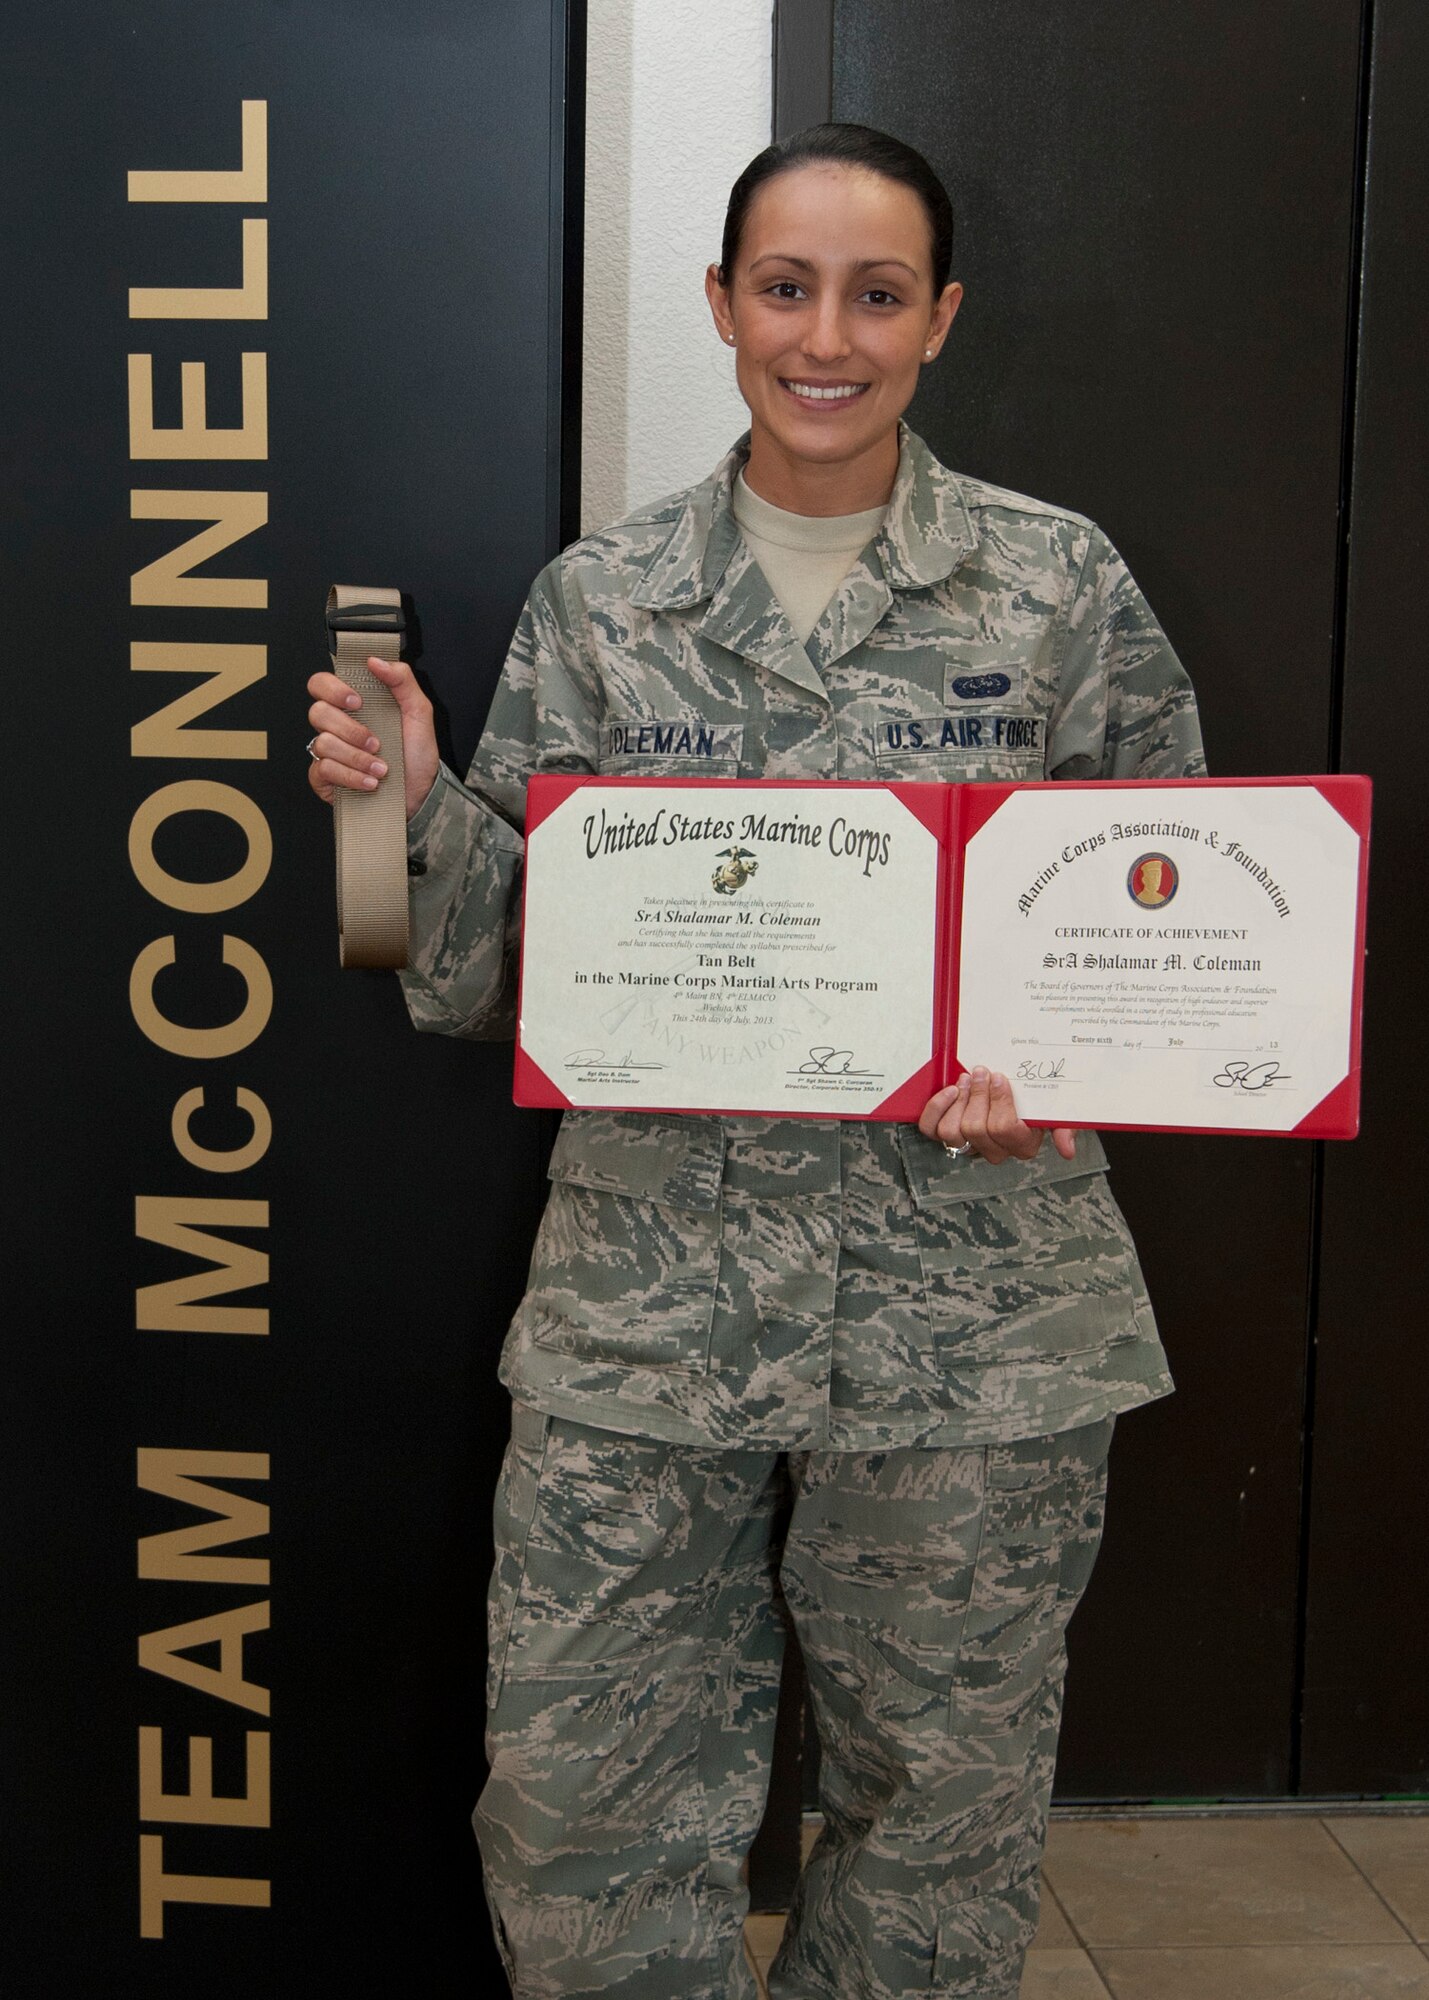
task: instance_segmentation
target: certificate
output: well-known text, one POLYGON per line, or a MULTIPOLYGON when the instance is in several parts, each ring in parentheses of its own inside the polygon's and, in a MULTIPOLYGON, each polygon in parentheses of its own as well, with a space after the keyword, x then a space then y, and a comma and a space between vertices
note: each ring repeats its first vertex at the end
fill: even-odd
POLYGON ((947 786, 537 778, 530 784, 516 1087, 518 1103, 915 1119, 936 1084, 948 967, 940 950, 938 915, 948 873, 947 786))
POLYGON ((975 1063, 1006 1074, 1028 1122, 1350 1137, 1358 1127, 1360 1009, 1369 789, 1364 778, 958 785, 538 777, 530 784, 516 1088, 521 1104, 915 1120, 931 1093, 975 1063))
POLYGON ((1369 786, 1363 778, 964 788, 954 1068, 977 1061, 1009 1075, 1021 1114, 1031 1122, 1353 1136, 1358 1117, 1359 1037, 1369 786))

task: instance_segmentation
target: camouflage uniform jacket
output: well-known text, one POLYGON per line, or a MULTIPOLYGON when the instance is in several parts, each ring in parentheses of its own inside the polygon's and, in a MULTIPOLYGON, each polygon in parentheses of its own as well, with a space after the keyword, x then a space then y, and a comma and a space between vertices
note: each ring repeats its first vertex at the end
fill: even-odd
MULTIPOLYGON (((531 591, 465 785, 445 768, 409 827, 413 945, 402 985, 417 1028, 486 1039, 512 1032, 525 785, 535 771, 745 777, 958 780, 1199 775, 1204 770, 1192 688, 1120 557, 1087 519, 950 473, 905 429, 886 525, 853 567, 804 647, 798 643, 733 517, 730 485, 748 450, 743 439, 706 481, 574 545, 542 572, 531 591)), ((1101 1143, 1085 1131, 1070 1163, 1047 1144, 1035 1160, 995 1166, 950 1154, 908 1125, 587 1111, 566 1113, 550 1163, 552 1187, 524 1298, 503 1350, 502 1379, 518 1399, 560 1416, 675 1442, 787 1448, 981 1444, 1071 1429, 1165 1393, 1170 1386, 1132 1245, 1105 1182, 1101 1143)))

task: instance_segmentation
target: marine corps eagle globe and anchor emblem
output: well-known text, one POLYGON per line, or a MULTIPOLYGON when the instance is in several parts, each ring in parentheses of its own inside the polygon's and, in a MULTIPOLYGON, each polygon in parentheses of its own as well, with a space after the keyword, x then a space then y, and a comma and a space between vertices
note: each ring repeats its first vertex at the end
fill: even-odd
POLYGON ((715 892, 724 895, 733 895, 757 872, 758 862, 749 850, 737 846, 721 851, 718 857, 718 864, 711 878, 715 892))

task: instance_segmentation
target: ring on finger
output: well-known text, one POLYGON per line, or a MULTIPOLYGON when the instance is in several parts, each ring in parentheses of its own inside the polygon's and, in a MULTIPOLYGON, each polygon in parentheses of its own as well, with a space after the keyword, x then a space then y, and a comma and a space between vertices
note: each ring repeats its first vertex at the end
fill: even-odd
POLYGON ((315 747, 318 740, 316 735, 308 741, 306 748, 310 759, 315 762, 320 761, 320 754, 315 747))
POLYGON ((971 1154, 974 1150, 970 1142, 965 1141, 957 1146, 944 1145, 945 1152, 952 1158, 960 1158, 971 1154))

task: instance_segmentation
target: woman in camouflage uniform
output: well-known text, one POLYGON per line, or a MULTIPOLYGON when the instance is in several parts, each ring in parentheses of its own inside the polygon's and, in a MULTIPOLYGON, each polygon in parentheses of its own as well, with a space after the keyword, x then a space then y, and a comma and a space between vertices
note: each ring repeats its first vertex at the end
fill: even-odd
MULTIPOLYGON (((497 1940, 519 1999, 726 2000, 755 1990, 741 1947, 745 1862, 765 1794, 782 1649, 776 1577, 801 1639, 822 1747, 822 1825, 769 1985, 780 2000, 880 2000, 926 1992, 1012 2000, 1031 1933, 1061 1702, 1064 1629, 1095 1559, 1113 1416, 1170 1389, 1141 1279, 1095 1135, 1030 1131, 1004 1078, 976 1071, 930 1101, 917 1125, 569 1112, 551 1158, 552 1191, 500 1372, 515 1405, 497 1501, 488 1688, 491 1775, 475 1814, 497 1940)), ((865 128, 827 126, 769 150, 737 182, 708 298, 751 412, 751 429, 708 480, 568 549, 535 582, 466 782, 439 764, 429 706, 406 667, 371 662, 402 706, 414 942, 403 985, 417 1027, 482 1038, 511 1032, 525 785, 535 771, 817 779, 1183 777, 1203 771, 1193 697, 1185 676, 1116 552, 1086 519, 948 472, 899 421, 957 311, 947 197, 919 154, 865 128)), ((311 681, 315 791, 375 786, 386 768, 344 684, 320 674, 311 681)))

